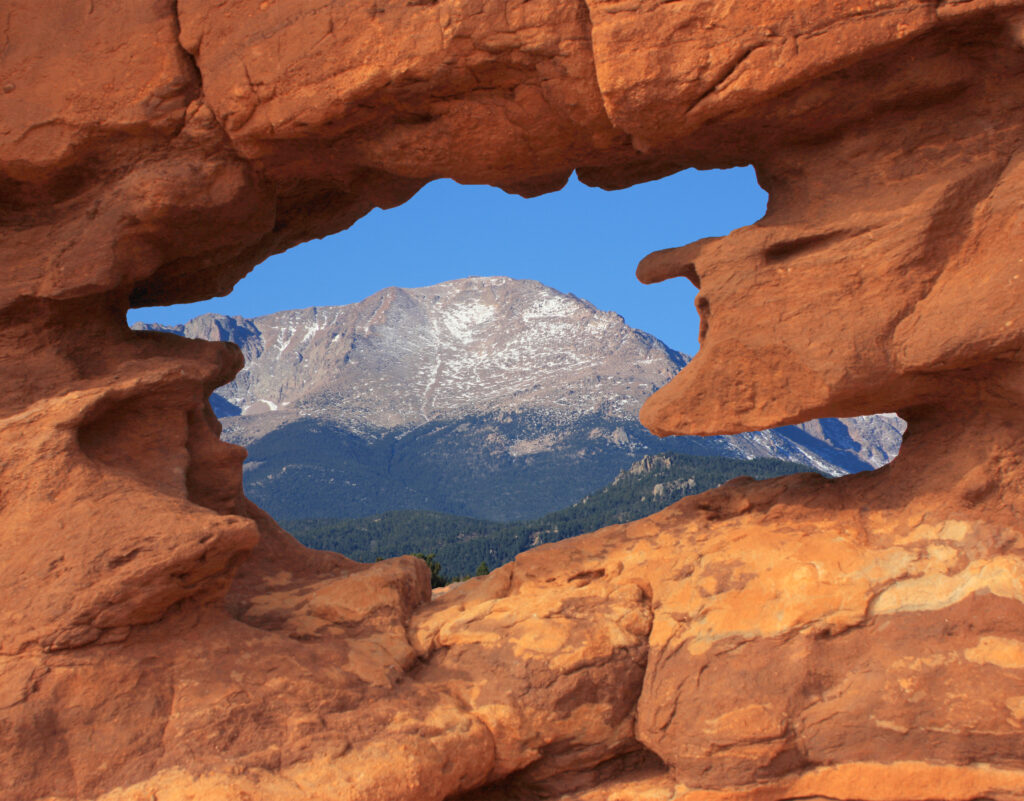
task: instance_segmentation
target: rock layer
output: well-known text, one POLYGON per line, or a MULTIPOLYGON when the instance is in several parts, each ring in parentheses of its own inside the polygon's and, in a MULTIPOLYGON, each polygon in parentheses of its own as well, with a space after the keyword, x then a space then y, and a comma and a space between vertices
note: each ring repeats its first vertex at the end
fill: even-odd
POLYGON ((999 799, 1024 797, 1021 514, 1021 146, 1024 4, 1011 0, 762 3, 559 2, 195 0, 93 3, 6 1, 0 49, 0 249, 5 267, 0 287, 0 588, 0 793, 6 798, 176 798, 487 799, 555 796, 567 799, 999 799), (643 419, 658 433, 729 433, 812 419, 898 410, 910 427, 897 461, 867 476, 733 484, 647 519, 540 549, 431 601, 423 563, 407 558, 369 566, 303 550, 240 493, 241 449, 223 443, 206 398, 241 367, 236 348, 126 329, 126 309, 223 294, 260 259, 300 241, 338 231, 371 209, 399 204, 426 181, 443 175, 529 194, 556 189, 574 169, 587 182, 613 189, 683 168, 753 163, 771 199, 765 219, 728 236, 653 255, 639 267, 642 281, 683 275, 700 284, 703 347, 690 366, 646 404, 643 419))

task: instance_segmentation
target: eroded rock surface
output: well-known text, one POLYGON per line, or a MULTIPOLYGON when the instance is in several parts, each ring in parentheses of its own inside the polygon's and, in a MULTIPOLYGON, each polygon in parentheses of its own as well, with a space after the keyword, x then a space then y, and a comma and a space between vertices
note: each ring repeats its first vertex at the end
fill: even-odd
POLYGON ((17 801, 40 799, 495 799, 557 797, 566 800, 1024 799, 1024 565, 1021 546, 1021 291, 1024 2, 1005 0, 762 3, 458 2, 192 0, 95 3, 7 1, 0 9, 0 544, 0 796, 17 801), (241 449, 223 443, 206 398, 241 367, 234 347, 126 329, 127 308, 223 294, 262 257, 405 200, 425 182, 441 175, 529 194, 557 189, 574 168, 585 181, 612 189, 686 168, 749 164, 771 195, 764 220, 726 236, 651 255, 638 269, 645 282, 683 275, 700 284, 703 347, 690 366, 646 404, 643 420, 658 433, 728 433, 829 416, 899 411, 910 427, 897 461, 870 475, 734 483, 643 520, 536 550, 507 567, 431 599, 423 563, 407 558, 367 566, 303 549, 241 495, 241 449))

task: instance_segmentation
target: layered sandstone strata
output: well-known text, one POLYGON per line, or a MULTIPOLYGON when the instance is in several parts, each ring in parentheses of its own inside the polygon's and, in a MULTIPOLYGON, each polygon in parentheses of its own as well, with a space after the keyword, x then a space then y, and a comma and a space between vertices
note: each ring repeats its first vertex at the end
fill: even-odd
POLYGON ((222 0, 81 3, 5 0, 0 51, 0 388, 0 588, 0 795, 6 798, 500 799, 555 795, 567 799, 999 799, 1024 797, 1024 570, 1021 545, 1021 290, 1024 3, 1014 0, 733 3, 222 0), (911 423, 903 452, 891 466, 866 476, 732 484, 649 518, 525 554, 513 564, 431 601, 423 563, 408 558, 367 566, 302 549, 240 494, 241 449, 222 443, 206 397, 241 366, 234 348, 127 330, 126 309, 223 294, 261 258, 301 241, 340 230, 374 207, 395 205, 440 175, 529 194, 557 189, 574 168, 585 181, 612 189, 685 168, 749 164, 771 195, 766 218, 727 237, 653 254, 639 267, 642 281, 686 276, 700 285, 703 349, 690 366, 647 404, 643 419, 658 433, 728 433, 808 419, 899 410, 911 423))

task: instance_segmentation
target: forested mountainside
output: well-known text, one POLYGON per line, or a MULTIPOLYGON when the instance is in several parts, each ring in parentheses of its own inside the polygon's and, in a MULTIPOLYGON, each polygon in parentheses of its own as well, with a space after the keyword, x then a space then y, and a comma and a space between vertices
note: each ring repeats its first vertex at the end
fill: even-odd
POLYGON ((615 477, 611 483, 570 506, 529 521, 503 523, 429 511, 413 510, 393 511, 356 519, 310 519, 286 521, 283 525, 302 542, 311 547, 336 551, 363 562, 409 553, 433 555, 444 577, 453 579, 474 574, 483 565, 491 569, 509 561, 525 549, 649 515, 686 496, 701 493, 737 477, 768 478, 806 470, 806 466, 773 459, 738 460, 716 456, 697 456, 673 453, 644 456, 615 477))

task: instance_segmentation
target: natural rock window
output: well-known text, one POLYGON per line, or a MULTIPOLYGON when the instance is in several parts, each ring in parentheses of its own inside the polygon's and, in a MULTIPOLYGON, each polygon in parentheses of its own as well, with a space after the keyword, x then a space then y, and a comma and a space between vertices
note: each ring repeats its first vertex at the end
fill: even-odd
POLYGON ((424 801, 546 797, 585 801, 630 797, 889 800, 1024 798, 1021 455, 1023 35, 1017 0, 790 4, 554 2, 185 0, 144 3, 10 2, 0 38, 0 379, 0 795, 14 800, 189 797, 424 801), (554 191, 574 170, 584 182, 614 190, 693 167, 753 165, 770 198, 765 219, 718 240, 661 244, 648 279, 696 275, 707 325, 698 357, 643 407, 642 418, 657 433, 719 435, 896 409, 910 424, 900 455, 889 467, 835 480, 805 475, 727 485, 648 518, 540 548, 431 602, 426 566, 408 557, 367 565, 301 548, 241 493, 242 450, 224 442, 205 398, 243 365, 236 352, 218 344, 126 329, 127 309, 222 295, 266 256, 345 228, 374 208, 399 205, 439 176, 531 194, 554 191))
MULTIPOLYGON (((226 439, 249 449, 243 471, 246 494, 304 543, 367 561, 409 553, 435 553, 447 576, 469 576, 479 565, 500 566, 525 548, 637 518, 742 474, 759 478, 806 469, 833 476, 882 466, 898 453, 902 423, 889 417, 812 421, 799 427, 718 437, 655 438, 637 420, 641 404, 692 358, 649 335, 650 328, 696 352, 698 319, 689 282, 676 282, 660 292, 637 282, 630 269, 647 254, 651 241, 671 242, 681 235, 696 239, 753 224, 764 214, 764 196, 750 168, 731 171, 691 171, 614 193, 585 187, 574 179, 557 193, 527 200, 486 187, 462 187, 451 182, 428 186, 400 209, 376 211, 342 233, 271 259, 245 278, 229 296, 209 304, 133 310, 134 326, 238 345, 247 367, 210 398, 226 439), (146 319, 188 322, 161 328, 146 319), (645 463, 642 456, 678 454, 645 463), (604 299, 604 312, 586 298, 604 299), (336 297, 357 301, 337 306, 336 297)), ((643 261, 641 279, 649 280, 649 262, 665 258, 657 254, 643 261)))

